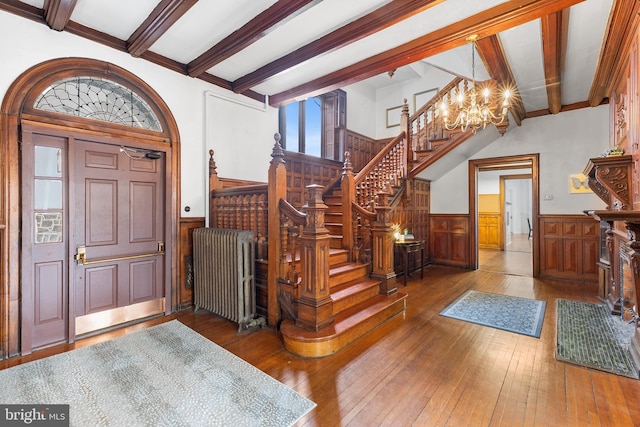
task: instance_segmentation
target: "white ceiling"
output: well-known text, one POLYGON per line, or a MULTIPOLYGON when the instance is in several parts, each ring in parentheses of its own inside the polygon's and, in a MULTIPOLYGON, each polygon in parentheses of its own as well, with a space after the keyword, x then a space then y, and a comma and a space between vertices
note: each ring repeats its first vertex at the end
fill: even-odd
MULTIPOLYGON (((271 77, 251 89, 259 94, 271 96, 310 82, 452 24, 506 2, 499 0, 445 0, 412 17, 346 46, 326 52, 271 77)), ((387 0, 322 0, 314 3, 295 16, 277 26, 246 48, 207 70, 212 76, 232 82, 384 5, 394 2, 387 0)), ((149 51, 186 65, 271 6, 288 0, 202 0, 197 2, 155 42, 150 46, 149 51)), ((596 69, 613 0, 585 0, 568 8, 567 39, 562 71, 562 104, 566 105, 587 100, 596 69)), ((498 35, 527 112, 548 108, 543 65, 541 26, 540 18, 498 33, 498 35)), ((78 0, 69 20, 126 41, 161 1, 157 0, 78 0)), ((376 88, 419 77, 425 64, 436 66, 462 76, 471 77, 470 48, 465 45, 423 59, 412 65, 399 67, 391 80, 386 72, 367 79, 367 83, 376 88)), ((480 60, 476 60, 476 78, 482 80, 489 77, 480 60)), ((44 8, 44 0, 29 0, 22 2, 38 8, 44 8)))

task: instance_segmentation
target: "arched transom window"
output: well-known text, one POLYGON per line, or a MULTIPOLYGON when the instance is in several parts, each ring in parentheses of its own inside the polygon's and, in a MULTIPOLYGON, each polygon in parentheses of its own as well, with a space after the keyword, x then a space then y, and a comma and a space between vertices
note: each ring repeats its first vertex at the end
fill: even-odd
POLYGON ((144 100, 130 89, 107 79, 80 76, 65 79, 57 82, 46 89, 36 100, 34 108, 41 110, 55 112, 79 117, 92 119, 155 131, 162 131, 162 127, 155 113, 144 100))

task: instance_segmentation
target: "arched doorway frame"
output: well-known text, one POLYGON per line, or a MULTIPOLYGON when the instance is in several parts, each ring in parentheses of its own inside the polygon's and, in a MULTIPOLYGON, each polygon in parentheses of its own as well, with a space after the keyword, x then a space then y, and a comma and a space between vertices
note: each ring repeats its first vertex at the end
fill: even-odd
POLYGON ((171 242, 170 278, 167 288, 167 313, 175 310, 177 298, 176 285, 177 281, 179 244, 178 232, 180 197, 180 140, 177 124, 168 106, 154 89, 132 73, 118 66, 103 61, 77 57, 48 60, 32 67, 19 76, 8 89, 0 109, 0 314, 0 359, 18 353, 20 332, 20 235, 21 229, 20 160, 20 146, 21 124, 34 123, 40 126, 62 129, 66 128, 93 135, 119 137, 142 141, 146 144, 168 146, 171 159, 167 166, 166 199, 167 234, 171 242), (143 98, 154 111, 163 127, 159 132, 33 109, 34 101, 48 86, 60 80, 79 76, 88 76, 108 79, 128 88, 143 98))

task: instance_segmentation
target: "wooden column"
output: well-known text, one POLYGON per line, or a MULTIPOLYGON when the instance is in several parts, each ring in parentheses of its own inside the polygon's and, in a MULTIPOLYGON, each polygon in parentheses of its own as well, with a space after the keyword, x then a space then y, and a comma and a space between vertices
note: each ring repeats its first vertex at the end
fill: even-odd
POLYGON ((280 262, 282 250, 280 235, 280 216, 279 203, 281 199, 286 199, 286 171, 284 159, 284 152, 280 144, 280 136, 277 132, 274 136, 275 142, 272 152, 272 158, 268 173, 268 196, 267 200, 268 206, 268 263, 267 284, 268 306, 267 310, 268 316, 268 324, 273 326, 277 325, 280 320, 280 309, 278 299, 279 293, 278 278, 283 277, 281 264, 280 262))
POLYGON ((389 194, 381 191, 378 195, 378 201, 375 206, 376 214, 376 220, 372 228, 372 270, 371 277, 381 281, 380 290, 382 294, 389 295, 395 293, 397 290, 394 268, 394 239, 391 224, 391 208, 388 203, 389 194))
POLYGON ((309 194, 307 204, 301 208, 306 214, 306 223, 300 238, 300 254, 302 274, 298 311, 297 325, 308 330, 317 331, 333 322, 333 302, 330 296, 329 281, 329 264, 330 238, 329 232, 324 225, 324 217, 327 206, 323 203, 322 196, 323 186, 312 184, 307 187, 309 194))
POLYGON ((355 256, 353 251, 354 247, 353 212, 351 205, 355 200, 356 189, 355 188, 355 178, 352 165, 350 152, 348 150, 345 154, 345 158, 342 176, 341 186, 342 198, 342 212, 343 248, 349 251, 349 261, 354 261, 355 256))

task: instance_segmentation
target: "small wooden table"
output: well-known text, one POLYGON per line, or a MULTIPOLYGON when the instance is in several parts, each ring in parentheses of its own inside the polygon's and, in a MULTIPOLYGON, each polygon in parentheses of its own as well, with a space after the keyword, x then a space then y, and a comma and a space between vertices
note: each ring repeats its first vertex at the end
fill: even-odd
POLYGON ((408 240, 403 242, 395 241, 395 249, 400 252, 402 256, 402 262, 403 284, 405 287, 407 284, 407 278, 410 274, 408 262, 409 254, 415 254, 414 256, 420 255, 420 259, 419 266, 421 274, 420 277, 423 278, 424 256, 424 252, 425 240, 408 240))

